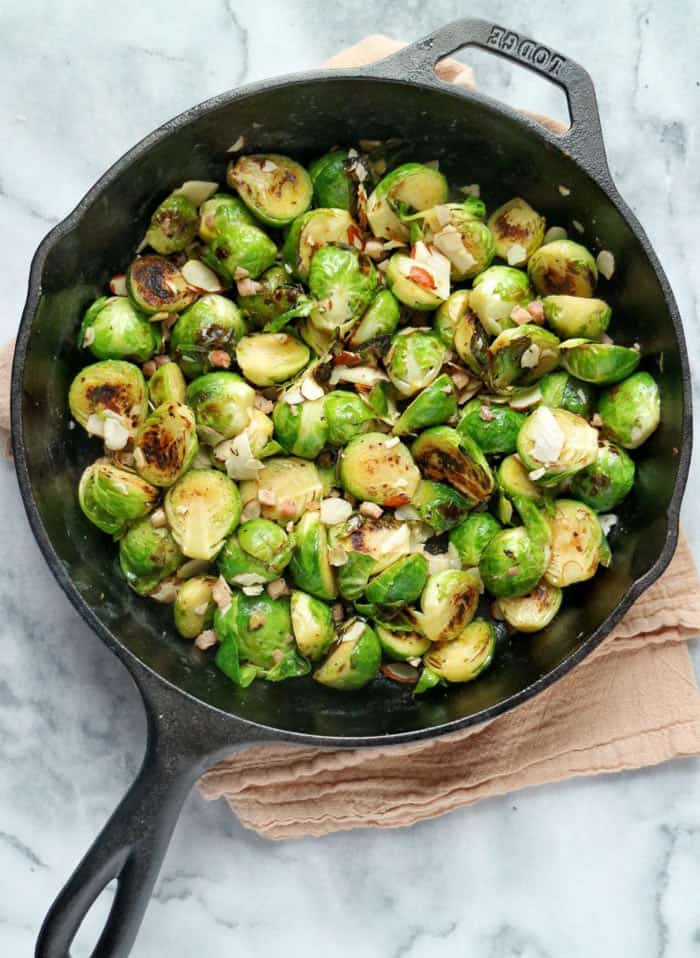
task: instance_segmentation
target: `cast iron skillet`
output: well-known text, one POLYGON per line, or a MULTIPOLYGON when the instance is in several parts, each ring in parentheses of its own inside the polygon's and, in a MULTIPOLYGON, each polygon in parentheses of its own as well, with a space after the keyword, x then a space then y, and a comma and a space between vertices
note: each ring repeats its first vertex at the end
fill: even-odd
POLYGON ((119 881, 114 902, 94 956, 123 956, 130 952, 182 802, 199 774, 222 755, 264 741, 338 748, 385 745, 432 737, 492 718, 527 700, 565 674, 597 646, 632 603, 662 572, 673 554, 691 447, 690 383, 680 316, 662 269, 640 225, 618 195, 608 171, 592 82, 582 67, 539 44, 490 23, 465 18, 379 63, 357 71, 320 72, 269 81, 214 98, 162 126, 116 163, 69 216, 50 233, 35 255, 17 345, 12 384, 14 451, 21 490, 32 529, 57 580, 82 616, 125 664, 143 696, 149 727, 146 755, 138 778, 53 905, 40 934, 36 954, 42 958, 66 958, 79 924, 97 895, 114 877, 119 881), (495 666, 479 681, 415 703, 405 689, 380 680, 360 693, 341 695, 303 679, 281 686, 261 682, 241 691, 174 634, 169 610, 144 601, 126 589, 115 564, 115 551, 79 512, 76 494, 79 475, 96 450, 79 429, 71 430, 66 401, 68 386, 81 362, 74 344, 79 318, 88 301, 101 293, 109 276, 124 268, 143 233, 149 213, 161 198, 184 179, 222 180, 228 147, 243 133, 249 148, 312 157, 335 144, 396 135, 411 144, 410 158, 437 159, 455 183, 479 182, 488 205, 511 195, 524 195, 554 223, 582 222, 588 242, 614 250, 617 262, 616 282, 603 290, 612 302, 617 339, 642 344, 644 363, 659 379, 662 396, 662 425, 637 456, 638 480, 635 492, 621 512, 621 529, 613 540, 614 565, 587 585, 567 591, 567 608, 544 633, 500 647, 495 666), (468 45, 483 47, 540 73, 566 90, 572 124, 560 137, 483 95, 446 85, 434 75, 436 61, 468 45))

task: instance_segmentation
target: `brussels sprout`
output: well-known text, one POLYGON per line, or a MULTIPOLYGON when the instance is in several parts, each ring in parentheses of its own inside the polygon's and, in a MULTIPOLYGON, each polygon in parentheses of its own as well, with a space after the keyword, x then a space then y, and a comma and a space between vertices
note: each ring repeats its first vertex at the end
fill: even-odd
POLYGON ((278 660, 293 644, 293 640, 289 601, 285 599, 273 599, 264 592, 257 596, 248 596, 240 592, 234 592, 229 606, 223 611, 216 610, 214 620, 216 633, 223 647, 230 642, 237 646, 240 659, 264 669, 271 669, 278 660))
POLYGON ((148 381, 148 391, 151 404, 156 407, 166 402, 186 403, 186 384, 182 370, 176 362, 167 362, 157 368, 148 381))
POLYGON ((429 480, 421 480, 411 504, 418 512, 422 521, 430 525, 436 534, 440 534, 452 528, 463 520, 472 507, 471 501, 465 498, 453 487, 445 484, 429 480))
POLYGON ((603 433, 625 449, 635 449, 648 439, 658 426, 660 421, 660 398, 658 385, 648 372, 637 372, 624 381, 605 390, 600 397, 598 412, 603 422, 603 433))
POLYGON ((596 460, 598 449, 598 432, 581 417, 561 409, 551 409, 541 405, 527 419, 520 430, 517 443, 519 457, 531 476, 545 485, 551 485, 571 476, 596 460))
POLYGON ((483 552, 490 541, 501 529, 500 523, 488 512, 472 513, 449 533, 449 543, 456 549, 463 567, 468 568, 479 566, 483 552))
POLYGON ((545 230, 545 220, 523 198, 517 197, 504 204, 494 211, 488 221, 488 226, 494 238, 496 254, 513 266, 523 266, 543 242, 545 230))
POLYGON ((301 654, 315 662, 324 656, 335 638, 335 631, 330 607, 318 599, 302 591, 293 590, 291 594, 290 606, 291 610, 291 622, 295 640, 301 654))
POLYGON ((212 464, 228 473, 230 478, 239 479, 246 475, 253 478, 259 468, 259 460, 276 454, 282 451, 282 447, 272 439, 274 429, 272 420, 258 409, 252 409, 250 422, 246 426, 236 437, 219 442, 212 450, 212 464))
POLYGON ((370 259, 353 248, 342 248, 335 246, 324 246, 313 256, 309 273, 309 289, 316 303, 310 314, 310 322, 319 329, 326 332, 340 331, 341 336, 348 331, 366 309, 374 296, 377 286, 377 276, 375 267, 370 259))
POLYGON ((336 390, 327 394, 325 398, 325 411, 328 427, 327 441, 336 446, 344 446, 352 439, 366 432, 372 428, 374 417, 370 408, 361 400, 357 394, 344 390, 336 390))
POLYGON ((216 216, 215 235, 201 258, 221 277, 225 284, 231 286, 238 270, 245 270, 248 277, 255 279, 272 266, 277 254, 277 247, 270 237, 258 226, 227 217, 216 216))
POLYGON ((348 600, 356 600, 362 596, 367 586, 370 577, 376 570, 377 563, 371 555, 361 552, 349 552, 345 562, 337 571, 337 582, 339 595, 348 600))
MULTIPOLYGON (((250 484, 253 491, 253 497, 260 500, 263 517, 285 523, 291 520, 296 521, 304 512, 309 502, 319 500, 322 494, 322 484, 318 471, 313 463, 303 459, 276 457, 266 461, 256 480, 250 484)), ((244 502, 249 500, 244 494, 244 502)), ((242 495, 245 490, 241 487, 242 495)))
POLYGON ((179 269, 170 260, 158 255, 137 256, 128 267, 126 278, 127 291, 129 298, 137 308, 148 314, 180 312, 188 307, 198 296, 197 291, 190 287, 179 269))
POLYGON ((315 681, 335 689, 346 690, 360 689, 378 675, 381 662, 381 647, 376 634, 366 622, 355 618, 345 624, 339 634, 338 641, 331 649, 327 657, 313 674, 315 681))
POLYGON ((283 266, 274 265, 265 271, 258 281, 260 287, 259 291, 251 294, 238 296, 238 305, 254 327, 261 328, 295 308, 304 292, 300 285, 292 283, 289 273, 283 266))
POLYGON ((268 386, 287 381, 297 374, 309 362, 310 354, 309 349, 296 338, 284 332, 278 333, 257 333, 243 337, 236 346, 236 356, 237 362, 245 378, 259 386, 268 386))
POLYGON ((253 154, 241 156, 230 163, 226 173, 229 186, 234 187, 248 207, 262 222, 274 227, 285 226, 310 207, 313 193, 313 186, 310 176, 302 166, 288 157, 277 154, 253 154))
POLYGON ((337 590, 332 569, 329 562, 327 535, 326 527, 321 523, 319 512, 307 512, 300 520, 295 531, 296 542, 289 568, 293 581, 298 587, 321 599, 332 599, 336 597, 337 590))
POLYGON ((420 674, 418 681, 415 686, 413 692, 414 696, 422 694, 440 685, 444 684, 440 676, 429 668, 424 666, 420 674))
POLYGON ((85 515, 102 531, 115 535, 121 534, 129 522, 147 515, 156 504, 159 494, 159 490, 133 473, 120 468, 105 460, 99 460, 86 468, 81 477, 79 488, 79 503, 85 515))
POLYGON ((148 518, 144 518, 132 525, 120 541, 119 561, 121 569, 130 587, 139 594, 145 595, 153 591, 160 582, 175 571, 184 559, 170 530, 166 527, 154 527, 148 518))
POLYGON ((623 449, 604 439, 599 439, 597 457, 595 461, 583 470, 575 475, 571 483, 571 492, 578 499, 598 512, 606 512, 614 508, 626 497, 633 487, 635 475, 635 463, 623 449))
POLYGON ((458 637, 447 642, 434 643, 423 659, 426 668, 446 681, 456 683, 466 682, 475 678, 490 665, 495 650, 496 634, 493 624, 483 619, 478 619, 469 623, 458 637))
POLYGON ((528 264, 528 272, 530 280, 539 294, 544 296, 561 294, 582 297, 592 297, 597 283, 598 275, 595 259, 585 247, 572 241, 563 239, 552 242, 540 247, 531 257, 528 264))
POLYGON ((190 466, 198 450, 197 434, 194 415, 187 405, 173 402, 167 402, 158 407, 147 417, 136 437, 134 455, 137 470, 143 478, 154 485, 164 487, 171 486, 190 466))
POLYGON ((454 346, 456 329, 461 318, 466 315, 469 309, 469 299, 470 291, 462 289, 454 292, 437 308, 433 320, 433 328, 435 333, 448 349, 454 346))
POLYGON ((537 384, 542 397, 542 404, 551 408, 561 408, 585 418, 589 416, 595 405, 596 392, 592 386, 577 379, 564 371, 557 371, 544 376, 537 384))
POLYGON ((527 471, 516 455, 511 455, 504 458, 497 469, 497 482, 500 490, 508 497, 522 496, 536 502, 541 503, 544 498, 542 490, 530 479, 527 471))
POLYGON ((526 418, 524 414, 502 405, 491 405, 476 398, 465 405, 457 429, 460 434, 468 434, 486 454, 515 452, 518 432, 526 418))
POLYGON ((418 553, 401 558, 370 580, 365 592, 368 602, 389 607, 395 607, 409 604, 419 597, 425 585, 428 574, 428 562, 422 554, 418 553))
POLYGON ((547 521, 533 502, 523 496, 513 496, 513 502, 523 521, 523 526, 503 530, 491 538, 483 553, 478 567, 486 589, 495 597, 524 595, 533 589, 547 569, 550 556, 550 529, 547 521))
POLYGON ((84 348, 89 348, 95 357, 102 360, 113 359, 131 359, 135 362, 145 362, 160 348, 161 336, 158 326, 152 325, 143 313, 136 309, 126 297, 101 297, 92 304, 85 314, 79 333, 79 345, 84 348))
POLYGON ((241 199, 227 194, 217 193, 201 205, 199 212, 199 236, 204 242, 209 243, 216 237, 217 233, 224 229, 227 222, 240 222, 250 225, 255 225, 256 221, 241 199))
POLYGON ((479 574, 475 571, 445 570, 430 576, 421 597, 421 613, 418 618, 419 625, 425 636, 434 642, 444 642, 457 638, 474 617, 483 587, 479 574))
POLYGON ((549 518, 551 533, 550 558, 544 574, 548 583, 561 588, 589 579, 596 574, 605 543, 605 538, 597 515, 589 507, 578 501, 567 499, 560 499, 555 502, 553 511, 549 518))
POLYGON ((387 372, 393 385, 402 396, 412 396, 424 389, 437 377, 445 359, 446 350, 443 344, 434 334, 418 331, 400 332, 395 336, 385 361, 387 372))
POLYGON ((193 469, 176 482, 167 492, 164 503, 166 515, 173 535, 184 555, 190 558, 212 560, 220 550, 225 539, 237 525, 241 514, 241 499, 237 486, 219 471, 212 469, 193 469))
POLYGON ((555 368, 559 362, 559 340, 554 334, 534 324, 526 324, 518 327, 504 330, 489 346, 489 367, 487 377, 491 388, 498 393, 507 393, 514 384, 529 385, 555 368))
POLYGON ((74 420, 94 434, 103 435, 106 421, 112 419, 125 429, 130 436, 134 435, 141 425, 147 411, 146 384, 140 368, 128 362, 117 360, 106 360, 84 367, 72 381, 69 392, 69 407, 74 420))
POLYGON ((228 583, 233 586, 264 584, 279 579, 279 573, 270 568, 264 561, 260 561, 242 548, 238 531, 234 532, 225 542, 217 557, 219 572, 228 583))
POLYGON ((398 325, 400 316, 400 308, 398 302, 389 289, 383 289, 378 292, 348 339, 349 348, 357 349, 376 340, 393 335, 398 325))
MULTIPOLYGON (((411 552, 411 540, 410 529, 407 523, 386 514, 376 519, 363 517, 358 528, 354 520, 347 526, 334 527, 331 531, 331 544, 342 548, 349 553, 347 563, 339 568, 339 576, 343 577, 349 569, 350 564, 358 556, 369 557, 374 565, 356 563, 358 570, 362 566, 362 572, 365 576, 365 585, 369 575, 378 573, 411 552)), ((357 575, 354 570, 346 579, 356 579, 357 575)), ((341 594, 346 598, 356 598, 345 592, 341 590, 341 594)))
POLYGON ((474 278, 469 300, 470 308, 477 316, 489 335, 498 336, 503 330, 513 327, 516 323, 510 318, 514 307, 525 307, 533 298, 533 292, 526 274, 519 270, 504 266, 492 266, 474 278))
POLYGON ((397 631, 388 626, 380 625, 375 623, 376 633, 383 651, 387 657, 394 661, 405 661, 422 656, 430 647, 430 640, 414 631, 397 631))
POLYGON ((473 504, 486 501, 494 490, 493 476, 484 455, 475 442, 468 436, 462 435, 450 427, 438 426, 429 429, 422 433, 413 444, 412 453, 421 472, 427 479, 445 480, 457 489, 473 504))
POLYGON ((199 218, 197 208, 190 198, 182 194, 172 193, 159 205, 153 214, 144 241, 159 254, 166 255, 182 251, 193 241, 197 233, 199 218))
POLYGON ((352 210, 355 205, 355 190, 353 182, 347 171, 348 152, 344 150, 333 150, 320 157, 311 163, 309 167, 309 173, 313 186, 315 206, 322 208, 335 208, 345 210, 352 210))
POLYGON ((482 379, 486 378, 489 363, 488 338, 485 330, 477 316, 471 309, 467 308, 457 321, 454 338, 454 348, 463 362, 474 375, 482 379))
POLYGON ((354 236, 360 236, 359 230, 351 216, 346 210, 335 208, 323 208, 309 211, 296 219, 292 224, 287 234, 282 251, 283 258, 297 278, 305 282, 309 280, 311 262, 318 249, 333 244, 352 244, 354 236))
POLYGON ((325 410, 324 397, 314 400, 308 400, 298 404, 290 405, 283 398, 276 404, 273 414, 274 429, 276 437, 285 452, 308 459, 315 459, 328 440, 328 423, 325 410))
POLYGON ((180 366, 188 378, 194 378, 212 369, 211 358, 212 352, 224 352, 233 358, 236 343, 246 332, 245 322, 239 309, 232 301, 218 294, 206 294, 180 316, 171 332, 170 345, 170 355, 180 366))
POLYGON ((490 265, 495 253, 494 239, 489 228, 473 215, 471 202, 451 203, 442 205, 414 216, 422 222, 422 235, 425 241, 435 246, 450 262, 450 276, 453 281, 461 282, 483 271, 490 265))
POLYGON ((214 617, 216 606, 212 598, 212 590, 216 582, 215 578, 211 576, 196 576, 184 582, 179 588, 173 609, 175 627, 182 637, 188 639, 194 639, 203 631, 211 627, 214 617))
POLYGON ((432 311, 446 301, 450 294, 450 262, 441 252, 420 242, 414 248, 411 256, 401 252, 393 254, 385 273, 385 281, 395 297, 411 309, 422 311, 432 311))
POLYGON ((333 345, 337 338, 335 332, 330 333, 319 329, 307 318, 299 322, 298 327, 298 332, 301 338, 312 350, 319 357, 327 358, 333 345))
POLYGON ((569 295, 549 295, 542 299, 545 321, 559 336, 565 339, 579 337, 596 340, 607 330, 611 317, 611 309, 603 300, 569 295))
POLYGON ((189 384, 186 395, 187 402, 194 413, 200 438, 204 441, 212 445, 237 435, 243 431, 250 421, 254 406, 255 392, 240 376, 231 372, 212 372, 198 377, 189 384))
POLYGON ((241 662, 237 638, 232 628, 223 619, 220 613, 216 610, 214 623, 216 627, 218 621, 217 636, 220 642, 215 658, 216 667, 221 671, 235 684, 246 689, 258 676, 260 670, 254 665, 241 662))
POLYGON ((368 500, 386 506, 397 506, 409 503, 415 494, 420 478, 420 474, 408 449, 395 436, 392 440, 381 433, 372 432, 353 438, 342 452, 340 460, 340 480, 344 489, 361 500, 368 500))
POLYGON ((381 180, 367 201, 367 218, 371 229, 375 236, 383 239, 407 241, 409 237, 409 229, 396 213, 405 212, 422 211, 445 203, 448 195, 448 184, 444 176, 436 170, 418 163, 406 163, 396 168, 381 180))
POLYGON ((274 578, 278 578, 291 559, 295 542, 281 527, 271 520, 260 518, 247 521, 238 528, 238 538, 241 548, 252 558, 265 565, 274 578))
POLYGON ((427 427, 441 424, 457 414, 457 404, 454 386, 450 377, 446 374, 442 374, 417 395, 403 411, 399 418, 395 423, 392 430, 395 435, 402 435, 416 432, 427 427))
POLYGON ((534 589, 526 595, 513 597, 504 597, 498 600, 498 605, 506 622, 519 632, 532 633, 544 629, 554 618, 560 609, 563 593, 559 588, 542 579, 534 589))
POLYGON ((639 351, 630 348, 604 343, 595 343, 582 339, 570 339, 561 344, 561 359, 563 367, 571 374, 585 382, 603 385, 617 383, 634 372, 640 361, 639 351))

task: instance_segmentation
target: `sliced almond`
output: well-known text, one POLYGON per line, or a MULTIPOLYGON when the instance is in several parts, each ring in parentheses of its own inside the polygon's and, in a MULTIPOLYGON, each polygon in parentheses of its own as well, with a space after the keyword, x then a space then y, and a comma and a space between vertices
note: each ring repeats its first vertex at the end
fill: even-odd
POLYGON ((218 293, 222 292, 223 286, 220 279, 214 271, 198 259, 190 259, 183 266, 181 272, 190 287, 199 291, 207 293, 218 293))
POLYGON ((360 504, 359 509, 360 514, 367 517, 376 519, 381 517, 383 513, 383 508, 376 503, 367 501, 365 501, 360 504))
POLYGON ((520 412, 538 404, 542 398, 542 394, 539 386, 536 386, 509 400, 509 407, 520 412))
POLYGON ((111 293, 115 296, 127 296, 127 291, 126 278, 125 274, 117 274, 112 277, 108 284, 111 293))
POLYGON ((289 594, 289 588, 285 579, 283 578, 279 578, 267 584, 266 591, 271 598, 276 599, 289 594))
POLYGON ((244 149, 246 143, 246 139, 244 135, 240 135, 232 145, 227 149, 226 153, 232 153, 239 152, 244 149))
POLYGON ((262 488, 258 490, 258 500, 263 506, 275 507, 277 503, 277 498, 275 493, 268 489, 262 488))
POLYGON ((310 401, 321 399, 325 394, 323 389, 312 376, 307 376, 303 381, 300 388, 301 393, 304 398, 310 401))
POLYGON ((197 636, 194 642, 195 647, 202 651, 205 651, 215 646, 218 642, 218 638, 215 631, 211 629, 202 632, 197 636))
POLYGON ((125 448, 130 438, 130 434, 126 428, 119 422, 111 418, 104 421, 104 430, 103 435, 106 448, 112 451, 117 451, 125 448))
POLYGON ((419 676, 418 669, 407 662, 391 662, 385 663, 381 666, 381 671, 383 675, 393 681, 403 684, 416 684, 419 676))
POLYGON ((236 282, 240 281, 249 277, 249 271, 241 266, 237 266, 234 271, 233 277, 236 282))
POLYGON ((596 260, 597 267, 599 271, 606 279, 610 280, 615 272, 615 259, 613 254, 608 250, 603 250, 598 253, 596 260))
POLYGON ((262 583, 257 585, 243 586, 241 590, 245 595, 250 596, 256 596, 260 595, 264 591, 262 583))
POLYGON ((265 577, 255 573, 240 573, 232 578, 232 581, 237 585, 243 587, 262 585, 266 583, 265 577))
POLYGON ((208 181, 193 180, 191 181, 185 181, 179 188, 174 191, 174 195, 181 195, 186 197, 197 207, 198 207, 216 193, 219 184, 214 182, 208 181))
POLYGON ((237 282, 237 291, 240 296, 250 296, 255 295, 263 289, 262 284, 249 278, 245 278, 237 282))
POLYGON ((289 405, 299 405, 305 400, 300 388, 290 390, 284 394, 283 399, 284 402, 289 405))
POLYGON ((176 599, 180 584, 174 578, 170 577, 161 581, 155 589, 149 593, 149 598, 163 604, 173 604, 176 599))
POLYGON ((351 515, 353 510, 351 504, 344 499, 337 497, 329 497, 322 500, 320 504, 320 521, 325 525, 335 525, 346 521, 351 515))

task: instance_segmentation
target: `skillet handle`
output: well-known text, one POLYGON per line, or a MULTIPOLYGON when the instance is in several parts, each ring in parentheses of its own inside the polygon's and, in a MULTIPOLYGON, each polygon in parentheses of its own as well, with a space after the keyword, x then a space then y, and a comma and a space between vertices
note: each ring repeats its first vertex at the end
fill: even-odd
MULTIPOLYGON (((387 58, 364 69, 371 75, 443 86, 447 85, 434 73, 437 62, 468 46, 477 46, 538 73, 563 89, 566 95, 571 121, 569 129, 560 134, 552 134, 577 162, 591 172, 609 177, 603 137, 595 92, 591 77, 583 67, 556 51, 520 34, 492 22, 475 18, 464 18, 450 23, 430 35, 403 48, 387 58)), ((488 100, 493 99, 475 91, 467 91, 462 87, 452 87, 466 95, 488 100)))

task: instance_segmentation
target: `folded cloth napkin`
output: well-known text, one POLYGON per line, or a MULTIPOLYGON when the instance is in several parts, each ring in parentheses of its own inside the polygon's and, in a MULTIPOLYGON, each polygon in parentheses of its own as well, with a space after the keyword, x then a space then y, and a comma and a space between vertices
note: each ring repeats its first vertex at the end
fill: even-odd
MULTIPOLYGON (((252 747, 220 762, 203 776, 198 787, 207 799, 225 798, 243 824, 268 837, 278 839, 317 835, 358 827, 401 827, 495 795, 574 776, 610 772, 656 764, 672 758, 700 753, 700 694, 685 642, 700 631, 700 585, 687 543, 681 538, 675 557, 662 577, 641 597, 601 647, 571 673, 533 699, 491 722, 435 739, 387 748, 336 751, 273 745, 252 747)), ((336 67, 363 65, 386 56, 403 44, 375 34, 336 56, 325 65, 336 67)), ((0 431, 9 432, 9 374, 13 343, 0 350, 0 431)), ((442 79, 473 87, 472 71, 454 60, 444 60, 436 69, 442 79)), ((538 115, 537 119, 556 130, 562 126, 538 115)))

